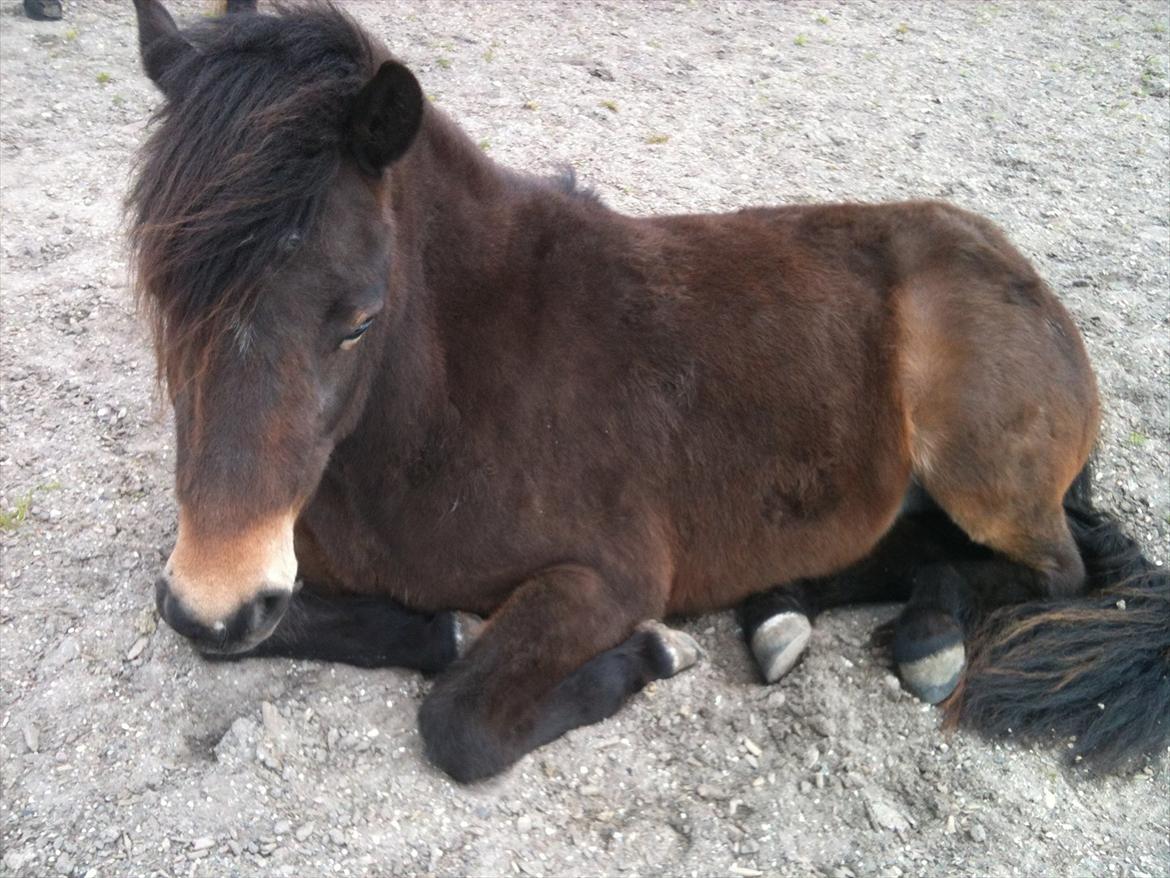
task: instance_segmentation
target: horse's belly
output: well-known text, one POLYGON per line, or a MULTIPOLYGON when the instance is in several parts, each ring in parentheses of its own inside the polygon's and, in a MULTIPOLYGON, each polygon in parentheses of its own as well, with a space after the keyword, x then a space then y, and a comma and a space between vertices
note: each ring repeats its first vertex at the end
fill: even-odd
POLYGON ((867 479, 865 490, 844 498, 812 517, 802 517, 789 510, 777 509, 775 500, 765 495, 753 505, 749 494, 723 515, 712 515, 701 537, 691 539, 680 554, 668 606, 670 613, 696 613, 733 606, 752 594, 795 580, 828 576, 843 569, 867 555, 894 522, 910 481, 910 464, 907 458, 874 461, 879 477, 867 479))

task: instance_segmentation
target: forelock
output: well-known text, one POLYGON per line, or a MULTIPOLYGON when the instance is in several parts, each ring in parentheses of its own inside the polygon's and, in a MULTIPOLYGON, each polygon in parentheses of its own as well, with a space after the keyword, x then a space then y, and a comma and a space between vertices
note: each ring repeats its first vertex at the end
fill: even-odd
POLYGON ((195 48, 165 74, 175 96, 156 113, 153 132, 141 152, 128 202, 138 298, 151 316, 162 374, 165 359, 194 343, 206 343, 247 323, 255 295, 266 273, 278 267, 296 248, 290 245, 312 232, 341 162, 347 118, 354 97, 372 73, 376 48, 355 22, 330 4, 281 6, 274 15, 241 14, 205 21, 184 32, 195 48))

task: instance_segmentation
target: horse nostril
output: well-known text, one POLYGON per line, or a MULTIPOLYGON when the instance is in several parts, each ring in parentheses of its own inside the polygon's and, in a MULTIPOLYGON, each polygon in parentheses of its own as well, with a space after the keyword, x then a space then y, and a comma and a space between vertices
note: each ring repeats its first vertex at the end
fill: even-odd
POLYGON ((172 593, 168 579, 164 576, 156 580, 155 589, 156 607, 160 616, 174 631, 187 638, 202 642, 216 639, 216 632, 191 615, 181 600, 172 593))

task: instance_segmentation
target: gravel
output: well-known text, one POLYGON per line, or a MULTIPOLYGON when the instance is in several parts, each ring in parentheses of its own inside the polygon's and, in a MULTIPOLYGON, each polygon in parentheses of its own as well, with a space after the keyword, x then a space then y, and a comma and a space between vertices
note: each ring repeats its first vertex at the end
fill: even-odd
MULTIPOLYGON (((1093 782, 1062 771, 1059 748, 1031 749, 939 733, 937 712, 905 694, 864 640, 893 608, 842 610, 817 623, 806 660, 775 688, 759 686, 729 613, 687 625, 708 655, 697 667, 638 696, 611 721, 567 735, 486 785, 458 788, 423 760, 413 715, 428 683, 416 674, 282 661, 207 666, 153 617, 152 580, 173 539, 172 438, 144 331, 128 294, 120 200, 155 97, 138 69, 131 11, 124 0, 69 2, 64 23, 30 23, 14 1, 0 10, 3 79, 0 140, 0 319, 0 509, 13 526, 0 532, 0 875, 402 875, 635 873, 844 876, 1081 874, 1155 876, 1170 874, 1167 767, 1093 782)), ((943 197, 998 221, 1066 300, 1087 339, 1106 401, 1099 470, 1101 504, 1115 510, 1156 559, 1170 558, 1170 295, 1170 117, 1167 7, 1162 2, 894 3, 432 3, 345 3, 406 59, 433 98, 500 162, 546 172, 567 161, 612 206, 633 213, 722 210, 760 202, 943 197)), ((175 11, 198 16, 203 5, 185 1, 175 11)))

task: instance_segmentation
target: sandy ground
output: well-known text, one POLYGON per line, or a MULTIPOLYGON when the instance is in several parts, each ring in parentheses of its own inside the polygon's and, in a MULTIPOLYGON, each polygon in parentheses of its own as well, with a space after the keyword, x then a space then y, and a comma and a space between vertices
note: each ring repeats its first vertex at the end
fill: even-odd
MULTIPOLYGON (((0 875, 371 875, 375 874, 1020 875, 1166 876, 1170 871, 1167 768, 1094 783, 1062 773, 1058 753, 940 735, 937 713, 908 698, 865 644, 869 629, 893 609, 839 611, 818 624, 809 658, 778 687, 759 687, 727 613, 688 626, 710 653, 706 663, 637 697, 612 721, 573 733, 526 759, 502 778, 475 788, 457 788, 422 761, 413 715, 427 682, 415 674, 275 661, 208 667, 154 618, 150 584, 173 538, 171 429, 152 387, 152 359, 128 297, 120 200, 155 97, 138 68, 129 2, 69 0, 65 23, 32 24, 7 0, 0 9, 3 347, 0 632, 0 875)), ((1158 559, 1170 555, 1170 349, 1167 312, 1170 283, 1170 115, 1166 2, 942 3, 426 4, 407 2, 345 4, 413 66, 428 92, 503 163, 540 170, 570 161, 612 206, 635 213, 723 209, 763 202, 939 196, 984 213, 1003 225, 1063 296, 1087 337, 1106 401, 1100 472, 1102 503, 1118 511, 1158 559)))

